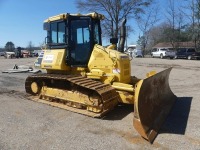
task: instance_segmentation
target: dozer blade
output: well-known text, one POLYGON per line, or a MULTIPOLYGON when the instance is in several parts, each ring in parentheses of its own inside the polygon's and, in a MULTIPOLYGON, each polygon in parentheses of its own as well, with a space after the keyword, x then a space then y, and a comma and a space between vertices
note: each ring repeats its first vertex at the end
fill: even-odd
POLYGON ((136 86, 135 92, 134 113, 133 125, 140 135, 152 143, 157 135, 159 130, 161 126, 164 122, 168 115, 174 103, 177 98, 172 92, 169 86, 169 80, 168 82, 170 72, 172 68, 170 68, 165 70, 138 82, 136 86))

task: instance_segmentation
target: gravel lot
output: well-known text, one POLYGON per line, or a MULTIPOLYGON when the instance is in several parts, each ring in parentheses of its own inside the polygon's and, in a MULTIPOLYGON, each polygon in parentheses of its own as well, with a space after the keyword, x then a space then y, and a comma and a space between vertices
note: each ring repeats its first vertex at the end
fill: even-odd
POLYGON ((11 69, 15 64, 22 65, 28 65, 32 66, 35 58, 12 59, 5 59, 0 56, 0 149, 35 149, 52 149, 83 150, 94 149, 103 150, 107 149, 112 150, 145 149, 200 149, 200 79, 200 61, 179 59, 177 60, 150 58, 134 58, 132 61, 132 75, 136 76, 140 78, 144 78, 147 72, 152 70, 161 71, 169 67, 173 67, 170 77, 170 86, 172 90, 178 98, 168 118, 162 127, 159 134, 153 144, 149 144, 146 140, 142 139, 137 133, 133 127, 132 123, 133 117, 133 106, 119 106, 102 119, 96 119, 85 116, 43 104, 31 101, 26 98, 24 87, 25 78, 31 73, 17 73, 13 74, 1 73, 4 69, 11 69))

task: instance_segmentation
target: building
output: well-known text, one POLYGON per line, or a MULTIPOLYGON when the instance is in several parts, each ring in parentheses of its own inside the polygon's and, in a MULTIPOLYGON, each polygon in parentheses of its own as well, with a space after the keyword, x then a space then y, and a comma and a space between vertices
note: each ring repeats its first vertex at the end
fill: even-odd
MULTIPOLYGON (((191 41, 187 42, 175 42, 174 45, 175 48, 195 48, 195 43, 191 41)), ((164 43, 159 43, 152 47, 152 49, 155 48, 164 48, 173 49, 173 47, 171 43, 172 42, 162 42, 164 43)))

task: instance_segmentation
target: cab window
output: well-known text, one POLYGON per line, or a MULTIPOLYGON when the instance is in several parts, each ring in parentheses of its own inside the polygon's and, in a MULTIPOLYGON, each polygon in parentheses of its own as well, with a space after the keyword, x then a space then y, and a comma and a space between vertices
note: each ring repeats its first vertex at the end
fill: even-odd
POLYGON ((152 49, 152 52, 156 52, 157 50, 157 48, 152 49))
POLYGON ((65 36, 64 38, 65 34, 65 22, 55 22, 51 23, 51 43, 65 43, 65 36))
POLYGON ((71 20, 71 35, 70 39, 71 47, 71 64, 74 65, 85 65, 88 63, 91 52, 90 43, 90 30, 89 28, 90 24, 90 20, 88 19, 83 19, 79 20, 71 20))
POLYGON ((99 25, 96 21, 94 24, 94 44, 101 44, 100 36, 99 29, 99 25))
POLYGON ((195 49, 188 49, 188 52, 195 52, 195 49))

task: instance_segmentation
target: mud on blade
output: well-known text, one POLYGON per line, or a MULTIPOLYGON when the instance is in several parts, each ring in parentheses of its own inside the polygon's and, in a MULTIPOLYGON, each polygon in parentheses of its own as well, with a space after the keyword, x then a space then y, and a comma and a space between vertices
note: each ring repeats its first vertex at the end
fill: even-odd
POLYGON ((148 141, 152 143, 158 133, 159 130, 161 126, 167 117, 174 103, 177 98, 172 92, 169 86, 169 80, 168 82, 170 72, 172 68, 169 68, 152 76, 138 82, 137 85, 135 93, 134 111, 134 115, 133 124, 135 128, 141 136, 148 140, 148 141))

